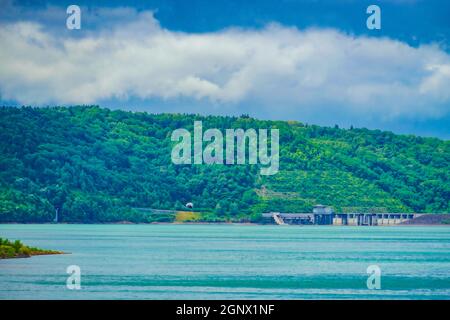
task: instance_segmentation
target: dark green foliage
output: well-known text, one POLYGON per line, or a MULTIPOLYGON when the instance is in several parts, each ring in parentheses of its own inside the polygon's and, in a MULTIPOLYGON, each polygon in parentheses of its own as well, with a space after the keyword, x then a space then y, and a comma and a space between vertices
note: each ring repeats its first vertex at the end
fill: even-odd
POLYGON ((16 240, 13 242, 7 239, 0 238, 0 259, 8 258, 23 257, 29 257, 33 255, 54 254, 58 254, 63 252, 48 250, 43 250, 38 248, 25 246, 20 240, 16 240))
POLYGON ((349 207, 382 208, 391 211, 418 212, 449 212, 450 186, 450 142, 437 139, 393 134, 376 130, 358 129, 348 130, 304 125, 298 122, 266 121, 255 120, 245 115, 238 117, 201 117, 196 115, 136 113, 81 106, 68 108, 7 108, 0 108, 0 222, 51 222, 58 210, 60 221, 89 223, 119 221, 150 222, 156 219, 143 212, 131 208, 183 209, 184 203, 193 202, 195 210, 202 211, 209 220, 240 219, 258 221, 258 213, 266 211, 309 212, 314 204, 321 203, 334 206, 337 211, 346 211, 349 207), (218 128, 224 131, 229 128, 280 128, 280 172, 272 177, 259 176, 259 167, 240 165, 175 165, 170 162, 173 143, 169 140, 172 131, 178 128, 185 128, 192 131, 194 120, 203 120, 203 128, 218 128))

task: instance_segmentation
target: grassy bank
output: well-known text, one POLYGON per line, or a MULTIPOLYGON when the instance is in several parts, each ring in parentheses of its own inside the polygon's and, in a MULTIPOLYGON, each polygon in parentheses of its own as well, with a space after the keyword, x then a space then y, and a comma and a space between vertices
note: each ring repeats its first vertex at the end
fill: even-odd
POLYGON ((51 250, 46 250, 34 247, 30 247, 25 245, 19 240, 13 242, 7 239, 0 238, 0 259, 13 258, 25 258, 37 255, 63 254, 64 252, 57 251, 51 250))

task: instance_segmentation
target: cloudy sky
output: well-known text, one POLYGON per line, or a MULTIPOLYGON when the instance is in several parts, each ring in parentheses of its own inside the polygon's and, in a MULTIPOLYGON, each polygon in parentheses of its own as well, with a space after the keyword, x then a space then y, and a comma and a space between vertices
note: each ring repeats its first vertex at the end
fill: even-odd
POLYGON ((340 1, 286 0, 223 0, 87 1, 22 1, 0 0, 0 102, 4 105, 52 105, 99 104, 106 107, 153 112, 177 112, 237 115, 247 113, 260 119, 291 119, 314 124, 365 127, 391 130, 395 132, 450 138, 450 1, 392 0, 378 1, 344 0, 340 1), (375 2, 382 8, 382 30, 367 30, 366 25, 366 7, 375 2), (81 8, 81 30, 66 29, 66 7, 77 3, 81 8))

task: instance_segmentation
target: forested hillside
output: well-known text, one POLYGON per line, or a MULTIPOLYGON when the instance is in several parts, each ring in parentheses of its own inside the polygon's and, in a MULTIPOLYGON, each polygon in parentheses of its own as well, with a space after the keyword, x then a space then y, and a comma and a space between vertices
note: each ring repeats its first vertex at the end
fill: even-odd
POLYGON ((79 106, 67 108, 18 108, 4 107, 0 109, 0 222, 51 222, 58 209, 60 221, 73 222, 153 221, 146 213, 132 208, 182 209, 187 202, 192 202, 196 211, 204 212, 203 218, 211 220, 258 219, 259 213, 270 211, 295 212, 309 212, 314 204, 320 203, 333 206, 337 211, 360 210, 388 210, 392 212, 450 212, 450 141, 395 134, 376 130, 328 128, 294 122, 256 120, 247 116, 231 117, 137 113, 79 106), (172 131, 178 128, 192 129, 195 120, 203 120, 203 128, 217 128, 223 130, 230 128, 278 128, 280 132, 280 166, 278 175, 261 176, 256 165, 174 165, 171 161, 171 151, 174 144, 170 139, 172 131))

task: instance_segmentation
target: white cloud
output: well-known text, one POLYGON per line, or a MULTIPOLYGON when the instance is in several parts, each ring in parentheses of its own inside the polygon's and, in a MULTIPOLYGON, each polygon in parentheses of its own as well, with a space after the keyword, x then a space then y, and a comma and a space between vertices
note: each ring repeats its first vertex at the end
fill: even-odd
MULTIPOLYGON (((272 24, 261 30, 230 29, 215 33, 193 34, 174 32, 161 28, 151 12, 133 13, 134 20, 117 18, 116 22, 94 32, 90 31, 77 37, 56 34, 35 22, 10 22, 2 24, 0 30, 0 92, 3 100, 14 100, 24 104, 85 104, 116 98, 125 100, 129 97, 173 99, 180 97, 208 100, 216 104, 230 105, 248 102, 274 112, 290 112, 294 109, 307 112, 327 112, 329 106, 338 107, 341 112, 390 119, 401 117, 437 118, 450 112, 450 55, 436 46, 411 47, 404 43, 386 38, 355 37, 332 29, 318 29, 300 30, 272 24)), ((100 11, 100 15, 120 17, 127 10, 121 9, 113 12, 100 11)))

